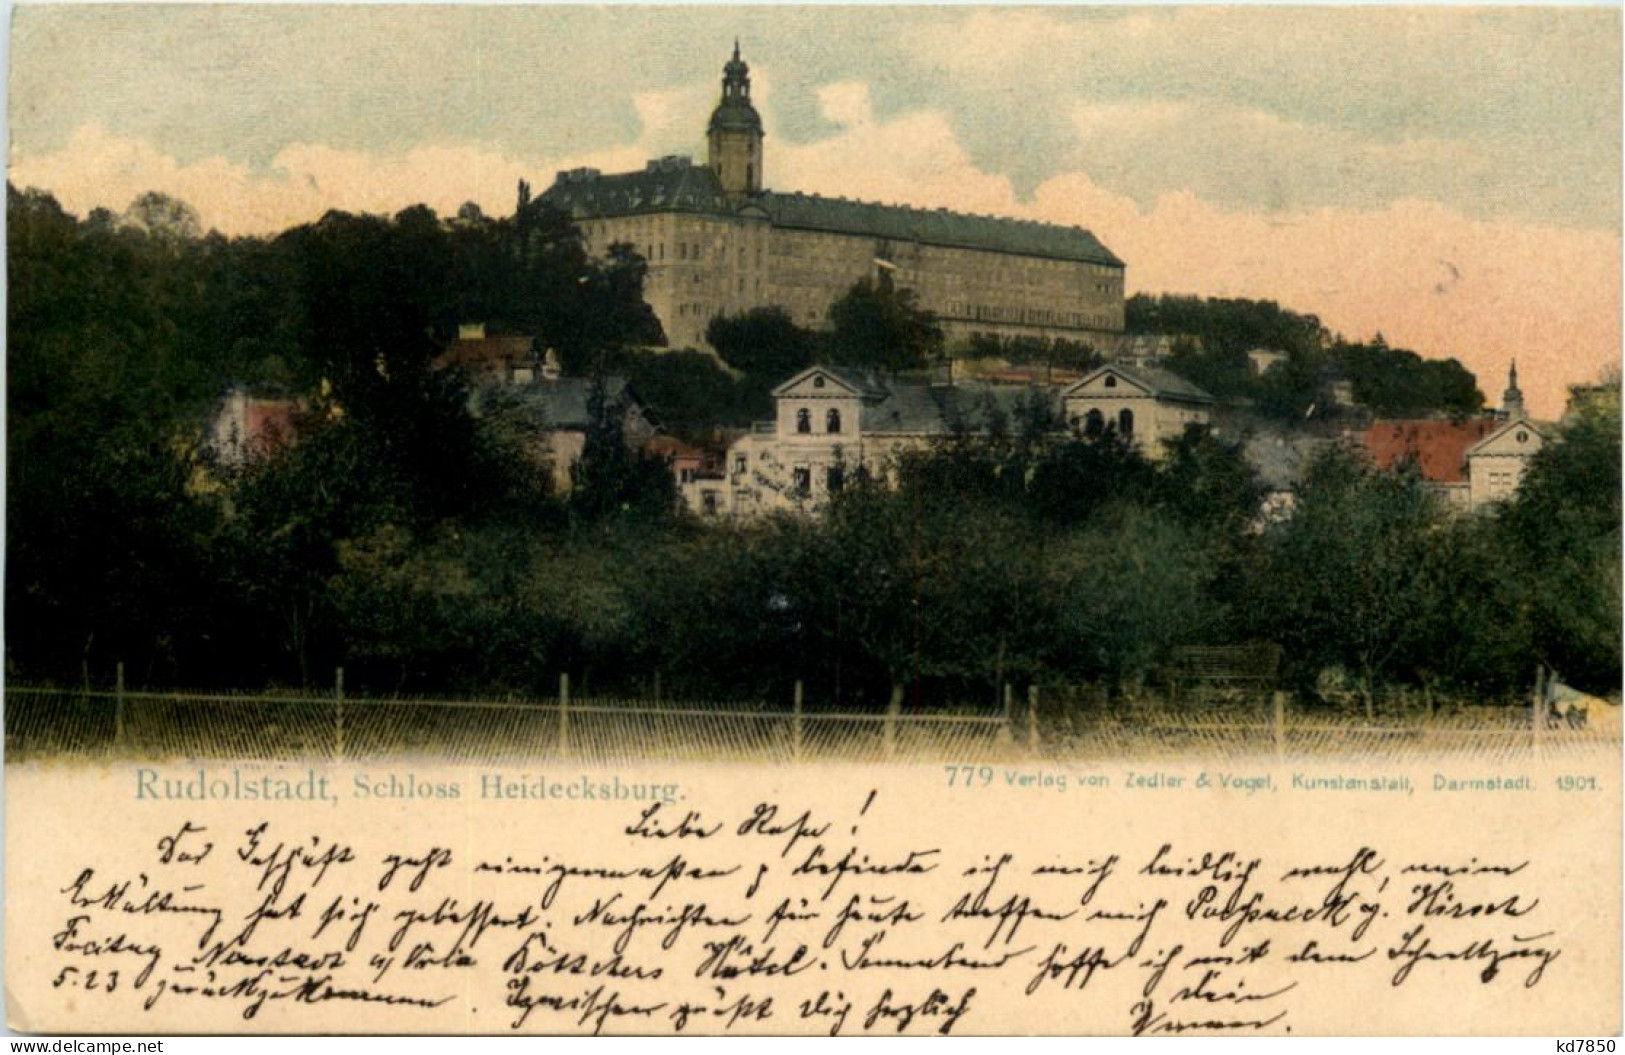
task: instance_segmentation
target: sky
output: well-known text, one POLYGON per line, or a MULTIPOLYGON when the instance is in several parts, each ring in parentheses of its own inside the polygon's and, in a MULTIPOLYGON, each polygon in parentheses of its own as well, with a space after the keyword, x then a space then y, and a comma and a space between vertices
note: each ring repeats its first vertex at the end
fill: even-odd
POLYGON ((1534 413, 1557 417, 1568 384, 1596 379, 1619 363, 1621 322, 1621 15, 1619 7, 1480 8, 1086 7, 315 7, 19 6, 12 25, 10 180, 52 191, 71 212, 123 208, 147 189, 183 198, 224 234, 270 233, 337 209, 388 213, 421 201, 446 214, 470 200, 494 215, 511 213, 519 178, 542 190, 558 170, 585 165, 616 172, 672 152, 704 157, 704 122, 719 93, 721 67, 738 36, 767 131, 764 170, 770 187, 1086 226, 1127 262, 1128 290, 1257 297, 1316 314, 1334 331, 1463 360, 1495 404, 1512 358, 1534 413))

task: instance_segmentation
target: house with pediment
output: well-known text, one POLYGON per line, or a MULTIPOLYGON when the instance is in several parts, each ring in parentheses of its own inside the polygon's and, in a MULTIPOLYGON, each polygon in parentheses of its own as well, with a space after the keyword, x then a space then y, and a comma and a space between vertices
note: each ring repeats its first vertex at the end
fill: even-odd
POLYGON ((1406 465, 1416 472, 1425 486, 1441 498, 1448 508, 1460 512, 1478 511, 1514 496, 1532 459, 1546 441, 1547 427, 1537 423, 1526 413, 1514 363, 1500 409, 1480 417, 1458 420, 1433 419, 1376 421, 1354 438, 1380 468, 1391 469, 1406 465))
POLYGON ((1211 396, 1187 379, 1158 368, 1114 363, 1100 367, 1065 388, 1060 394, 1066 421, 1087 436, 1099 436, 1110 430, 1133 442, 1145 457, 1156 459, 1164 454, 1164 442, 1180 438, 1192 426, 1208 426, 1214 401, 1211 396))
POLYGON ((821 365, 805 369, 774 388, 775 415, 772 421, 758 422, 728 448, 721 478, 701 478, 683 485, 687 506, 703 515, 747 517, 782 511, 819 512, 859 469, 883 477, 900 456, 955 433, 987 431, 997 416, 1012 421, 1024 403, 1043 402, 1051 413, 1058 410, 1057 390, 1052 387, 938 383, 887 378, 847 368, 821 365))
POLYGON ((1532 458, 1544 445, 1545 435, 1527 416, 1520 416, 1503 424, 1470 448, 1466 455, 1469 507, 1475 510, 1509 499, 1516 493, 1532 458))
POLYGON ((688 507, 703 515, 747 517, 779 511, 819 512, 859 469, 879 478, 888 474, 898 457, 951 435, 986 433, 998 421, 1010 425, 1032 412, 1086 433, 1124 432, 1152 457, 1162 454, 1161 440, 1182 436, 1186 427, 1206 425, 1211 398, 1190 383, 1158 371, 1112 366, 1095 371, 1073 385, 1000 385, 889 378, 841 367, 817 365, 797 373, 774 389, 775 414, 772 421, 759 422, 729 447, 721 476, 698 479, 683 485, 688 507))

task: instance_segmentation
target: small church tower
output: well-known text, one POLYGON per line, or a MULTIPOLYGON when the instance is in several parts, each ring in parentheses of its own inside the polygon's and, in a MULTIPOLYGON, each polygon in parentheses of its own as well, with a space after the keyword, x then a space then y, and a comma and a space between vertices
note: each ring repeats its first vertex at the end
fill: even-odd
POLYGON ((749 66, 741 59, 738 43, 736 39, 732 59, 725 65, 721 100, 711 116, 708 128, 708 165, 720 180, 724 192, 730 196, 747 196, 761 193, 763 170, 763 132, 761 119, 750 100, 749 66))
POLYGON ((1516 363, 1514 359, 1510 365, 1508 386, 1503 395, 1501 408, 1503 417, 1507 420, 1515 420, 1525 416, 1525 409, 1523 395, 1518 386, 1516 363))

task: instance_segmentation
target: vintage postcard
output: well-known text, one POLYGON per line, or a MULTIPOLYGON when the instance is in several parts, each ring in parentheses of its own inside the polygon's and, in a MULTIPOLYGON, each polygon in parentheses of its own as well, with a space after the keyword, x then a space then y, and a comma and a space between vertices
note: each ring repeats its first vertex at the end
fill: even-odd
POLYGON ((1611 1037, 1621 1025, 1620 8, 188 6, 21 4, 12 16, 7 211, 5 646, 5 1017, 31 1034, 1470 1036, 1611 1037))

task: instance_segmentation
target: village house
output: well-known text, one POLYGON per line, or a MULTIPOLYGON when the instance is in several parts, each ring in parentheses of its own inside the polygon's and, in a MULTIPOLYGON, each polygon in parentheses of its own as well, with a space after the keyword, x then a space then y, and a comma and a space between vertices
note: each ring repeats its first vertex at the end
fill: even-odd
POLYGON ((1120 431, 1150 457, 1160 456, 1163 440, 1178 438, 1187 427, 1205 425, 1211 398, 1188 382, 1152 371, 1106 366, 1067 386, 1011 386, 884 378, 850 369, 823 365, 806 368, 774 389, 775 419, 758 423, 729 447, 720 473, 699 475, 683 484, 682 493, 687 507, 704 516, 750 517, 781 511, 819 512, 858 470, 886 479, 899 457, 951 435, 986 434, 998 420, 1013 428, 1023 414, 1034 414, 1091 435, 1120 431))
POLYGON ((1468 512, 1482 510, 1515 494, 1532 458, 1545 443, 1547 429, 1527 416, 1513 363, 1500 409, 1475 418, 1456 420, 1377 421, 1355 439, 1378 466, 1388 470, 1412 465, 1426 486, 1454 511, 1468 512))
POLYGON ((1158 368, 1111 363, 1095 369, 1061 391, 1065 420, 1088 436, 1099 436, 1109 428, 1133 442, 1142 455, 1155 461, 1162 456, 1166 441, 1178 439, 1189 427, 1209 425, 1213 397, 1183 377, 1158 368))
POLYGON ((555 492, 563 494, 572 488, 572 470, 581 457, 594 419, 594 393, 600 384, 605 411, 617 417, 627 446, 641 449, 656 437, 658 429, 624 377, 611 375, 599 381, 590 378, 549 376, 502 384, 480 384, 470 389, 470 411, 478 417, 499 418, 523 435, 528 450, 537 461, 548 465, 555 492))
MULTIPOLYGON (((555 492, 567 493, 572 485, 572 471, 582 454, 593 419, 592 401, 596 382, 588 378, 560 376, 556 352, 541 349, 533 336, 489 336, 483 323, 461 324, 458 336, 434 362, 435 368, 461 370, 469 382, 469 409, 475 416, 500 419, 521 434, 532 457, 548 466, 555 492)), ((643 448, 657 437, 658 429, 624 377, 608 376, 602 380, 604 406, 618 418, 628 446, 643 448)))

